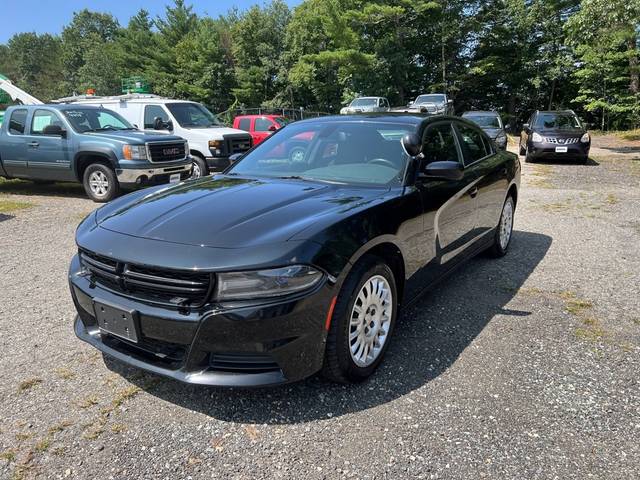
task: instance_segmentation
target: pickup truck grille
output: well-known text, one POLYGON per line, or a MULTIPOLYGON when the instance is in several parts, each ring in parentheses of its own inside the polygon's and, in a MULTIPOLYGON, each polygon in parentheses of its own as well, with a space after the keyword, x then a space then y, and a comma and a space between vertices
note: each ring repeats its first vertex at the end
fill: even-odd
POLYGON ((185 142, 159 142, 155 143, 148 143, 147 148, 149 159, 150 161, 155 163, 160 162, 169 162, 184 159, 186 156, 186 146, 185 142))
POLYGON ((122 262, 81 249, 79 256, 83 267, 90 272, 92 281, 110 290, 147 302, 176 306, 201 306, 208 300, 211 295, 214 279, 212 274, 206 273, 170 270, 142 266, 130 263, 122 262))
POLYGON ((229 155, 243 153, 249 150, 252 146, 252 141, 250 136, 240 135, 242 136, 225 136, 226 149, 229 155))

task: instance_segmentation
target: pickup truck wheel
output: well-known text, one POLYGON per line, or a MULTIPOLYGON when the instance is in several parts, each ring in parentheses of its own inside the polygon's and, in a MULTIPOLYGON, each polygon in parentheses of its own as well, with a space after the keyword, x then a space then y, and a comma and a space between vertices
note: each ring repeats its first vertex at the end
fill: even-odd
POLYGON ((208 174, 208 168, 206 162, 201 158, 197 156, 192 156, 192 172, 191 179, 197 179, 202 177, 208 174))
POLYGON ((115 173, 110 167, 100 163, 95 163, 90 165, 85 169, 83 177, 83 186, 88 196, 95 202, 107 202, 116 197, 120 189, 115 173))
POLYGON ((390 341, 398 312, 397 291, 393 272, 382 260, 372 256, 367 256, 360 260, 345 280, 334 307, 326 343, 325 357, 322 374, 327 379, 341 383, 350 383, 363 381, 373 373, 381 361, 390 341))

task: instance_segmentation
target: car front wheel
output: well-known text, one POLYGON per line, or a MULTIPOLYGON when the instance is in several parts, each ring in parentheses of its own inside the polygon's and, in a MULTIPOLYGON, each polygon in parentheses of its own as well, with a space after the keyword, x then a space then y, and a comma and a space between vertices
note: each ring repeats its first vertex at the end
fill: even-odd
POLYGON ((201 158, 197 156, 192 156, 192 172, 191 179, 197 179, 202 177, 208 174, 208 168, 206 162, 201 158))
POLYGON ((116 197, 119 192, 120 188, 117 178, 113 169, 101 163, 95 163, 88 166, 85 170, 83 176, 83 184, 86 194, 95 202, 107 202, 116 197))
POLYGON ((389 266, 376 257, 365 257, 354 268, 345 281, 336 302, 327 339, 323 375, 330 380, 342 383, 350 383, 362 381, 371 375, 381 362, 390 340, 398 313, 397 289, 394 276, 389 266))

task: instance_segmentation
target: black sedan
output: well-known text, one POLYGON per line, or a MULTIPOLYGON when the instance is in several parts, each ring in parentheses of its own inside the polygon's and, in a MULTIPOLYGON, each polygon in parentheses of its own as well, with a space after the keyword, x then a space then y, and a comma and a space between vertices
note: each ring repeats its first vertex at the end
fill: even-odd
POLYGON ((571 159, 583 163, 587 163, 591 144, 591 137, 574 112, 570 110, 566 111, 537 111, 533 113, 528 123, 524 124, 520 140, 520 155, 524 155, 526 163, 544 159, 553 160, 571 159))
POLYGON ((72 260, 68 277, 77 313, 75 335, 107 354, 133 366, 190 383, 223 386, 271 385, 300 380, 321 370, 326 377, 339 382, 363 381, 376 369, 388 348, 400 309, 466 259, 486 250, 496 257, 504 255, 509 247, 520 179, 520 162, 514 154, 498 150, 482 130, 466 120, 446 117, 376 114, 315 119, 290 124, 253 149, 222 175, 132 193, 101 208, 84 220, 77 229, 78 254, 72 260), (289 156, 289 149, 302 147, 305 155, 289 156))

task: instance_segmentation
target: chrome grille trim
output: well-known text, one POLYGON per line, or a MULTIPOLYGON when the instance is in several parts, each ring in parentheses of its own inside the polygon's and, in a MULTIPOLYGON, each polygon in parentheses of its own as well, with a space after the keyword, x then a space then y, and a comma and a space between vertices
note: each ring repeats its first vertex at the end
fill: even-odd
POLYGON ((560 145, 569 145, 578 143, 580 140, 580 138, 563 138, 549 137, 545 137, 544 139, 545 143, 555 144, 560 145))

